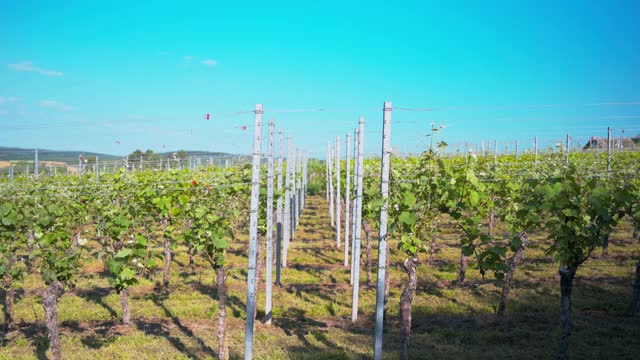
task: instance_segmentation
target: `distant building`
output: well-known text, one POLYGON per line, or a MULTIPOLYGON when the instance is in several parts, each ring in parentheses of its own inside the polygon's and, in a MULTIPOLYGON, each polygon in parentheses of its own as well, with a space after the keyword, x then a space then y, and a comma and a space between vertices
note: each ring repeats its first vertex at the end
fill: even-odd
MULTIPOLYGON (((640 138, 611 138, 612 145, 612 149, 622 149, 631 150, 636 149, 637 144, 636 143, 640 138)), ((607 149, 607 137, 600 137, 592 136, 588 142, 584 145, 583 150, 598 149, 607 149)))

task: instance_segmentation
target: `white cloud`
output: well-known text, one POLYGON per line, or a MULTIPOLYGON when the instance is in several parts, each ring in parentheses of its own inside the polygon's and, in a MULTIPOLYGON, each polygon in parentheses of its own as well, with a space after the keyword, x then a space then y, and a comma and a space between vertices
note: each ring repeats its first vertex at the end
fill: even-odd
POLYGON ((27 60, 16 64, 8 64, 8 67, 16 71, 36 72, 43 75, 48 76, 56 77, 64 75, 63 72, 45 69, 37 67, 33 65, 32 61, 27 60))
POLYGON ((0 105, 13 103, 20 102, 22 99, 18 97, 10 96, 11 97, 6 97, 0 96, 0 105))
POLYGON ((53 100, 41 100, 40 102, 40 106, 45 107, 51 108, 55 109, 59 111, 69 111, 73 109, 74 108, 70 106, 53 100))
POLYGON ((208 59, 201 61, 201 63, 207 66, 213 66, 217 65, 217 61, 212 59, 208 59))

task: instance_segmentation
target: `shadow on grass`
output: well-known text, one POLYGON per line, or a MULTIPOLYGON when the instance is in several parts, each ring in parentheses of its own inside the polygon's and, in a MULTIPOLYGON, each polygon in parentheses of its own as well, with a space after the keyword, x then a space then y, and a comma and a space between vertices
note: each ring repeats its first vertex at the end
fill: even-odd
MULTIPOLYGON (((164 305, 165 295, 161 295, 157 296, 153 296, 152 300, 156 306, 163 310, 165 316, 169 318, 178 329, 187 337, 194 340, 198 345, 201 351, 207 355, 215 358, 216 354, 214 350, 205 343, 202 339, 195 335, 191 329, 184 325, 178 317, 174 316, 172 312, 164 305)), ((198 354, 191 351, 189 349, 179 338, 173 336, 160 325, 159 327, 155 324, 146 324, 143 322, 136 322, 137 329, 148 332, 150 326, 152 332, 165 338, 179 351, 191 358, 199 358, 198 354)))
POLYGON ((35 323, 37 324, 32 324, 26 327, 20 327, 19 332, 23 334, 26 338, 30 340, 31 344, 35 347, 36 358, 40 360, 47 360, 46 352, 49 347, 49 341, 47 336, 47 332, 44 324, 39 324, 35 323))
POLYGON ((82 298, 93 302, 107 310, 112 318, 117 319, 118 315, 116 311, 110 306, 104 302, 103 298, 111 294, 114 290, 110 288, 102 287, 97 287, 90 289, 74 289, 74 293, 78 296, 82 298))
MULTIPOLYGON (((274 319, 273 324, 281 329, 289 336, 295 335, 304 345, 307 351, 316 352, 322 351, 321 348, 311 343, 306 336, 310 334, 323 333, 327 331, 327 324, 323 322, 315 320, 305 316, 306 312, 305 310, 297 308, 288 308, 286 312, 287 316, 282 316, 274 319)), ((337 345, 331 342, 324 336, 320 336, 321 342, 324 345, 330 348, 335 348, 337 345)))
MULTIPOLYGON (((246 303, 241 300, 237 295, 227 294, 227 310, 230 310, 232 316, 240 319, 246 310, 246 303)), ((217 302, 218 298, 217 290, 215 286, 205 284, 200 281, 193 281, 190 285, 191 287, 202 294, 210 297, 217 302)))

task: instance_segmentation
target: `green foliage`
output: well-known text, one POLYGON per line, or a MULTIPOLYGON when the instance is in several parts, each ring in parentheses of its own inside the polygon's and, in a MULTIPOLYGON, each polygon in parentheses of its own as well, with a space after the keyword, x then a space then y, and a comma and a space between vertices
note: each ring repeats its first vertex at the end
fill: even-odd
POLYGON ((585 176, 579 172, 579 168, 574 164, 556 167, 549 181, 539 185, 535 190, 541 201, 540 208, 546 213, 545 226, 553 243, 548 250, 562 265, 570 268, 579 266, 582 262, 586 261, 593 250, 602 244, 605 238, 625 213, 627 194, 627 189, 622 179, 594 176, 585 176))

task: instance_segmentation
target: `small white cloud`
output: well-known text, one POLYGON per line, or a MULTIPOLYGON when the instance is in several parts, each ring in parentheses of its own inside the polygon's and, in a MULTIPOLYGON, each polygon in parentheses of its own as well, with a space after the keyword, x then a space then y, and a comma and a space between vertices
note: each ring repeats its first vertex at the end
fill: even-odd
POLYGON ((0 96, 0 105, 13 103, 20 102, 22 99, 18 97, 10 96, 11 97, 6 97, 0 96))
POLYGON ((53 100, 41 100, 40 102, 40 106, 45 107, 51 108, 55 109, 59 111, 69 111, 73 109, 73 107, 53 100))
POLYGON ((63 72, 45 69, 34 66, 32 62, 27 60, 16 64, 8 64, 8 67, 16 71, 35 72, 46 76, 50 76, 54 77, 63 76, 64 74, 63 72))
POLYGON ((213 66, 217 65, 217 61, 212 59, 208 59, 201 61, 201 63, 207 66, 213 66))

